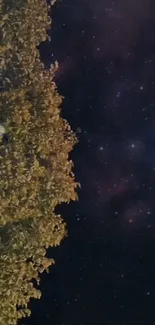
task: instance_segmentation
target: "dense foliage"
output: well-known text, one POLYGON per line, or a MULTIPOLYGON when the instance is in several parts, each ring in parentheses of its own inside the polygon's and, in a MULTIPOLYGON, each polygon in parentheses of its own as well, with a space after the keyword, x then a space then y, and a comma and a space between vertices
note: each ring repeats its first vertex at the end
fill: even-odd
POLYGON ((4 127, 7 137, 1 135, 0 142, 0 325, 9 325, 17 324, 17 320, 31 314, 28 305, 31 298, 39 298, 41 294, 37 286, 40 280, 39 275, 55 261, 46 257, 46 252, 48 247, 59 245, 61 241, 67 234, 66 226, 60 215, 56 215, 55 208, 60 203, 78 199, 76 188, 81 185, 76 182, 72 171, 73 163, 69 158, 69 153, 77 142, 76 136, 65 119, 60 116, 60 105, 63 99, 58 93, 53 79, 57 66, 57 61, 47 72, 41 62, 37 46, 48 37, 47 31, 51 26, 51 19, 49 15, 50 6, 47 6, 46 1, 40 0, 1 0, 0 5, 0 24, 1 28, 0 61, 1 72, 0 87, 0 125, 4 127))

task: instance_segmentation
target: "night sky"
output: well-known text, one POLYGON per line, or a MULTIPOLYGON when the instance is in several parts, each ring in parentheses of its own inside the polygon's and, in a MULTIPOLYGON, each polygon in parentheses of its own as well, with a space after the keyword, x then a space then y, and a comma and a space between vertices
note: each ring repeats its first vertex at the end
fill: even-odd
POLYGON ((56 59, 59 63, 59 69, 56 74, 55 79, 59 93, 65 97, 62 106, 62 117, 68 120, 73 130, 81 127, 81 131, 78 135, 79 141, 70 156, 74 163, 74 171, 77 181, 81 183, 82 188, 78 191, 79 201, 75 203, 65 204, 56 209, 62 214, 68 226, 68 237, 56 248, 48 250, 48 256, 56 259, 56 265, 50 268, 50 274, 43 274, 41 283, 42 295, 41 300, 31 300, 32 316, 23 323, 27 325, 138 325, 155 325, 155 136, 155 0, 119 0, 115 1, 105 0, 57 0, 52 10, 52 28, 49 34, 51 38, 51 43, 45 42, 39 47, 41 58, 47 69, 56 59))

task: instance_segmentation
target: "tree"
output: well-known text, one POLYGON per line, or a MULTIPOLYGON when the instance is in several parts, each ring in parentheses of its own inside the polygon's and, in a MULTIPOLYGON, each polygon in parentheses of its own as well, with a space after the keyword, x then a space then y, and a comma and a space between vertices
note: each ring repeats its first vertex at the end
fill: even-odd
POLYGON ((0 276, 0 325, 16 325, 18 319, 31 315, 28 305, 31 298, 40 298, 41 294, 37 286, 40 282, 40 275, 44 270, 48 271, 49 266, 53 264, 55 260, 46 258, 47 247, 57 246, 67 234, 66 225, 60 215, 56 215, 55 210, 56 206, 64 202, 68 203, 79 198, 75 189, 81 185, 75 181, 73 170, 73 162, 69 158, 69 154, 78 140, 67 121, 60 116, 61 110, 62 97, 58 94, 53 78, 58 65, 56 61, 47 72, 41 62, 37 46, 47 39, 47 31, 51 25, 51 19, 48 14, 51 6, 47 6, 46 1, 40 0, 1 0, 0 5, 0 21, 1 29, 0 58, 1 73, 0 86, 0 118, 1 135, 0 142, 0 276))

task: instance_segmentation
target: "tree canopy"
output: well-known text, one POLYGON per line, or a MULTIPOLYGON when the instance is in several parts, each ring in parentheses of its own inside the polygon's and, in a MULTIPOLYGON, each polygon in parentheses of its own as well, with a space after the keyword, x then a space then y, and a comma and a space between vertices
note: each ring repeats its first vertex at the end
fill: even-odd
POLYGON ((47 30, 51 28, 52 21, 49 15, 50 6, 44 0, 1 0, 0 5, 0 23, 1 27, 0 60, 1 75, 0 80, 0 127, 3 131, 0 135, 0 272, 0 325, 15 325, 19 319, 31 315, 28 305, 31 298, 40 298, 41 293, 37 286, 40 282, 40 275, 44 270, 48 271, 49 266, 55 261, 46 257, 47 248, 59 245, 61 241, 67 234, 66 224, 61 216, 55 213, 55 207, 63 202, 69 203, 78 199, 76 188, 81 186, 75 179, 72 160, 69 160, 69 154, 78 140, 67 121, 61 117, 61 104, 63 98, 59 95, 53 78, 58 66, 57 62, 47 71, 41 61, 37 46, 48 38, 47 30))

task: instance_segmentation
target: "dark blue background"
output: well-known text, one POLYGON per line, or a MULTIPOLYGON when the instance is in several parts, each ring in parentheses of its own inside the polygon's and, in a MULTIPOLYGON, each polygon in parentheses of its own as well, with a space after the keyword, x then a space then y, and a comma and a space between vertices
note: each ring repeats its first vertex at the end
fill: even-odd
POLYGON ((43 293, 40 301, 31 301, 32 317, 23 322, 27 324, 82 325, 134 325, 148 325, 155 324, 155 181, 155 4, 154 0, 122 0, 118 1, 102 0, 82 0, 76 1, 70 0, 62 1, 58 0, 52 10, 52 28, 49 34, 51 38, 51 43, 45 42, 39 47, 42 60, 46 68, 57 59, 59 63, 59 69, 55 77, 59 93, 65 97, 62 107, 62 116, 68 120, 74 131, 80 126, 79 143, 70 156, 74 160, 76 179, 83 186, 79 193, 79 202, 60 206, 57 211, 62 213, 68 225, 69 237, 62 242, 60 247, 48 250, 48 256, 56 258, 56 265, 52 267, 49 274, 42 275, 41 289, 43 293))

